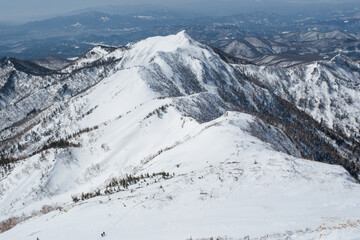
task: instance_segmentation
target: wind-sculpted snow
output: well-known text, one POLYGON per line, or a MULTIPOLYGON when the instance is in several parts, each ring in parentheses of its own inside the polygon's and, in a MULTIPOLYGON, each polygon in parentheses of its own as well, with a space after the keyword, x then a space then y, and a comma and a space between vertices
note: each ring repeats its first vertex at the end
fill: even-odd
POLYGON ((243 237, 250 234, 258 238, 267 234, 298 234, 297 230, 313 229, 322 224, 331 224, 333 219, 356 221, 359 215, 359 186, 356 181, 358 169, 353 160, 357 156, 356 145, 340 134, 318 123, 308 115, 273 93, 272 88, 257 80, 250 78, 225 61, 209 47, 196 42, 184 32, 164 37, 154 37, 116 49, 99 47, 92 50, 61 70, 35 75, 10 66, 12 76, 4 78, 6 82, 1 88, 0 175, 0 231, 0 239, 98 239, 104 230, 108 239, 179 239, 224 236, 243 237), (315 162, 326 161, 337 165, 315 162))

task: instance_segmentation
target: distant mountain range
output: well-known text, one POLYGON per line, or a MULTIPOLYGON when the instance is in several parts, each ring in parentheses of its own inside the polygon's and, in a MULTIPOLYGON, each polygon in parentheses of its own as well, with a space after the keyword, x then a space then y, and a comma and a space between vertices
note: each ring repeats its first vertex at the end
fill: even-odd
POLYGON ((246 59, 258 65, 269 65, 290 66, 322 59, 330 59, 336 55, 339 54, 345 55, 356 60, 360 59, 360 34, 347 33, 337 30, 329 32, 324 32, 312 31, 301 33, 284 33, 277 35, 272 35, 261 37, 246 37, 232 41, 232 42, 223 44, 220 48, 224 51, 236 57, 246 59))
MULTIPOLYGON (((355 9, 351 11, 335 11, 331 14, 297 15, 283 15, 271 13, 252 13, 221 17, 207 17, 166 10, 150 10, 135 11, 130 14, 112 14, 96 11, 83 11, 74 15, 57 17, 41 21, 32 22, 17 26, 0 26, 0 56, 6 56, 24 59, 40 59, 49 56, 56 56, 66 58, 78 56, 82 53, 99 44, 115 46, 119 46, 151 36, 172 34, 184 29, 194 38, 204 43, 219 47, 232 43, 232 45, 246 44, 244 37, 254 37, 264 39, 275 48, 267 53, 279 52, 278 48, 288 47, 288 51, 296 51, 299 47, 302 52, 312 46, 306 41, 313 40, 311 35, 331 33, 339 30, 343 35, 350 36, 349 40, 342 35, 340 40, 357 41, 358 36, 353 36, 360 32, 360 12, 355 9), (240 43, 232 42, 237 39, 240 43), (281 39, 274 37, 280 35, 281 39)), ((353 45, 348 42, 331 42, 327 41, 328 47, 321 45, 321 48, 338 48, 346 54, 347 48, 353 49, 353 45), (345 49, 342 48, 342 43, 346 44, 345 49)), ((265 49, 247 50, 240 51, 249 51, 246 57, 259 57, 265 49)), ((341 35, 337 33, 334 39, 341 35)))

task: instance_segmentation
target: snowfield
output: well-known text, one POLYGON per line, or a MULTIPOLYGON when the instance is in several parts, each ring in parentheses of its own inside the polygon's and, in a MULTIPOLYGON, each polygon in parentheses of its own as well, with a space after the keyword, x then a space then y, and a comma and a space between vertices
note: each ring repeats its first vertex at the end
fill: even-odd
MULTIPOLYGON (((41 121, 30 128, 35 132, 57 134, 61 137, 71 136, 70 141, 78 145, 46 149, 13 164, 11 171, 2 174, 0 181, 0 222, 16 216, 22 219, 16 226, 0 234, 0 240, 39 240, 104 239, 112 240, 165 239, 207 239, 219 237, 223 239, 279 239, 360 239, 360 186, 350 174, 341 166, 322 163, 302 158, 300 152, 284 131, 250 114, 226 110, 226 103, 219 104, 217 85, 211 79, 222 79, 227 83, 234 82, 233 69, 219 58, 213 51, 190 38, 184 31, 175 35, 151 38, 129 45, 127 49, 106 51, 97 47, 91 55, 96 62, 101 58, 114 58, 119 60, 112 70, 98 83, 63 102, 57 102, 42 112, 44 119, 49 119, 43 125, 41 121), (189 112, 196 116, 209 107, 221 115, 209 121, 197 121, 189 112), (116 179, 125 178, 129 176, 139 177, 138 181, 124 188, 109 185, 116 179), (98 190, 101 195, 74 202, 73 198, 98 190), (221 69, 222 73, 218 76, 212 69, 221 69), (203 102, 199 100, 204 94, 207 98, 203 102), (179 67, 171 62, 184 64, 179 67)), ((89 58, 84 58, 61 71, 68 72, 91 63, 89 58)), ((45 142, 45 136, 35 144, 45 142)), ((244 88, 252 89, 244 84, 244 88)))

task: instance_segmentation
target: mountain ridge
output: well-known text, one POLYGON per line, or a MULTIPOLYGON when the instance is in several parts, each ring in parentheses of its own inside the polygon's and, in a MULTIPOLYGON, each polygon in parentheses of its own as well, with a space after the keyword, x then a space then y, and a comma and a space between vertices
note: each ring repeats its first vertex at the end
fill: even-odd
MULTIPOLYGON (((274 93, 265 83, 250 77, 237 69, 238 64, 229 64, 210 47, 196 41, 183 31, 175 35, 151 38, 116 49, 95 48, 69 65, 46 76, 34 76, 12 69, 14 77, 4 79, 13 85, 5 96, 0 90, 2 124, 0 132, 1 145, 0 222, 22 213, 27 216, 47 205, 56 209, 24 222, 1 234, 0 238, 23 239, 36 229, 40 238, 45 238, 56 232, 59 239, 69 236, 54 229, 57 221, 74 236, 93 238, 93 234, 103 231, 90 220, 80 217, 91 215, 91 206, 97 209, 95 215, 105 222, 100 224, 109 234, 109 238, 114 239, 121 232, 106 225, 115 225, 121 215, 130 222, 123 235, 140 239, 147 234, 165 239, 171 232, 163 231, 162 237, 145 226, 151 224, 157 230, 164 222, 161 217, 177 209, 189 213, 200 206, 198 224, 221 208, 234 226, 226 231, 223 219, 209 223, 212 229, 203 225, 196 231, 173 215, 169 214, 183 233, 176 231, 176 238, 185 239, 190 231, 198 238, 213 234, 230 234, 236 237, 246 234, 245 228, 238 229, 237 223, 251 217, 252 212, 237 203, 239 199, 247 204, 252 201, 261 203, 250 206, 263 219, 273 212, 266 207, 276 209, 274 219, 282 219, 283 227, 271 224, 263 231, 255 233, 259 222, 250 225, 249 233, 259 237, 263 234, 315 226, 328 221, 321 220, 328 211, 341 203, 345 210, 337 209, 328 216, 356 219, 358 201, 356 197, 359 188, 356 180, 359 169, 354 160, 359 153, 355 149, 358 144, 342 134, 315 121, 311 116, 274 93), (290 225, 285 215, 297 205, 309 216, 312 208, 311 201, 316 211, 307 222, 305 215, 293 214, 290 225), (87 233, 68 227, 74 224, 67 211, 75 216, 78 226, 89 224, 94 227, 87 233), (113 182, 130 177, 140 180, 124 188, 120 185, 108 186, 113 182), (138 213, 143 216, 142 231, 136 232, 132 226, 138 213), (157 208, 160 212, 154 215, 156 220, 152 224, 147 219, 148 214, 154 214, 157 208), (45 221, 52 219, 40 229, 32 224, 45 221), (100 212, 114 211, 114 218, 100 212), (27 92, 29 86, 24 84, 24 78, 31 86, 31 92, 27 92), (306 198, 315 192, 319 198, 306 198), (72 202, 72 196, 80 198, 79 202, 72 202), (338 191, 348 198, 339 199, 338 191), (323 161, 345 167, 321 163, 315 161, 323 161), (241 212, 245 212, 246 218, 239 217, 241 212), (66 211, 56 210, 57 205, 66 211), (274 199, 274 193, 282 197, 274 199), (115 210, 113 206, 125 206, 115 210), (266 191, 267 186, 275 192, 266 191), (146 177, 148 172, 154 178, 146 177)), ((190 215, 181 215, 185 220, 191 219, 190 215)))

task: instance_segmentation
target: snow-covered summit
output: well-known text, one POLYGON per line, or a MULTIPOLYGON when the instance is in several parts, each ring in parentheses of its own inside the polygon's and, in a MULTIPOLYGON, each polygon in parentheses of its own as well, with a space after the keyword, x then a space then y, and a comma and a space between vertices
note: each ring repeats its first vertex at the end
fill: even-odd
POLYGON ((146 55, 151 55, 155 53, 156 52, 171 52, 177 50, 175 49, 183 48, 187 48, 192 46, 193 45, 200 46, 201 44, 194 40, 187 34, 185 30, 183 30, 174 35, 162 36, 150 37, 144 40, 138 42, 134 44, 129 44, 131 45, 140 50, 140 49, 145 51, 149 54, 143 54, 146 55))
POLYGON ((127 64, 126 66, 130 67, 138 65, 145 65, 152 62, 153 58, 164 53, 169 53, 194 54, 204 47, 204 46, 199 43, 191 38, 184 30, 174 35, 164 36, 151 37, 133 44, 129 44, 130 51, 123 61, 127 64))

